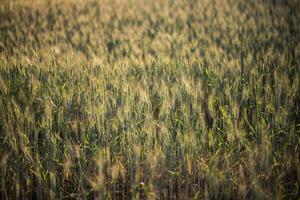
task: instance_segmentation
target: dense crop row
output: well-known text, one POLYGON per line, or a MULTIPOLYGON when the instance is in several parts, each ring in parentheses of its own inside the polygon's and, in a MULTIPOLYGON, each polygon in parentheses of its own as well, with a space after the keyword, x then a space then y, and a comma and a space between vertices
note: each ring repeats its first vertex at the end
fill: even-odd
POLYGON ((9 1, 1 0, 0 8, 0 199, 62 199, 66 198, 149 199, 266 199, 279 198, 294 199, 299 197, 300 185, 300 88, 299 84, 300 56, 300 5, 298 0, 279 1, 199 0, 178 1, 166 0, 124 0, 54 1, 9 1))

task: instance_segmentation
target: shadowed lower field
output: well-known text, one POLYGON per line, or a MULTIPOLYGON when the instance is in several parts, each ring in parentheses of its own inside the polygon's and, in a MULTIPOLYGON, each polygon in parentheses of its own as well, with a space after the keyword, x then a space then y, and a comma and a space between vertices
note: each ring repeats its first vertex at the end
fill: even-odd
POLYGON ((0 199, 230 199, 298 199, 300 194, 300 119, 300 89, 299 85, 300 55, 300 5, 298 0, 241 1, 237 0, 190 0, 184 1, 160 0, 120 0, 56 1, 0 0, 0 199))

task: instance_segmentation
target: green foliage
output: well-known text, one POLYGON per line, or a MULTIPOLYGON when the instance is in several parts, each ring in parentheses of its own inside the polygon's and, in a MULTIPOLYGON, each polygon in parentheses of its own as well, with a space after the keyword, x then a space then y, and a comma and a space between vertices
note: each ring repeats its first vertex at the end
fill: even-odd
POLYGON ((300 103, 299 66, 300 56, 299 34, 300 5, 297 0, 280 1, 198 0, 181 1, 135 0, 44 1, 43 0, 3 1, 0 6, 0 199, 95 199, 281 199, 296 199, 300 194, 300 103))

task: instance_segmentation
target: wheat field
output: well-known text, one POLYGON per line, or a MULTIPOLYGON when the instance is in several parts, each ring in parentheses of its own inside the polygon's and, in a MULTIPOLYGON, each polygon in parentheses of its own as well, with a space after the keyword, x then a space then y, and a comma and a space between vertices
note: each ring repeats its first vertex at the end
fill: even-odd
POLYGON ((298 199, 300 195, 300 8, 299 0, 78 0, 0 0, 0 199, 253 199, 298 199))

